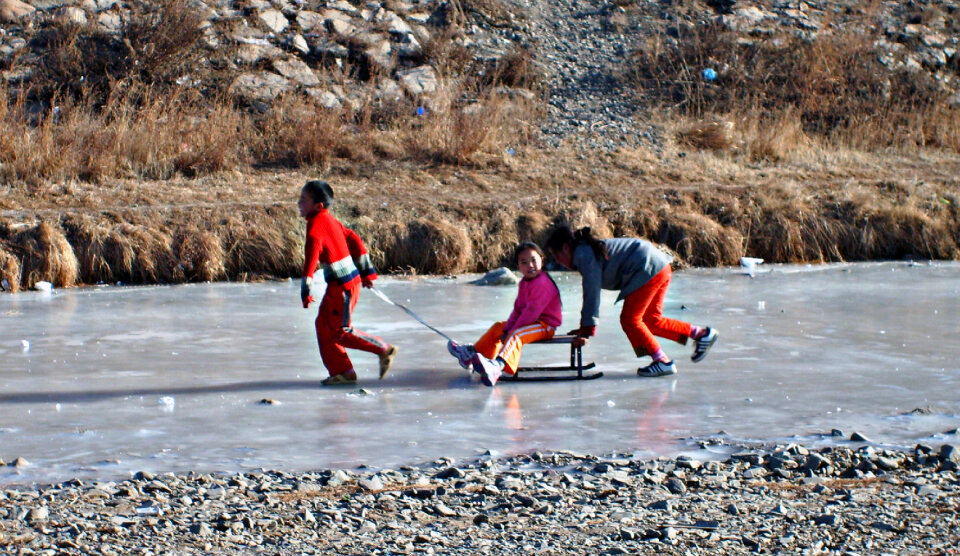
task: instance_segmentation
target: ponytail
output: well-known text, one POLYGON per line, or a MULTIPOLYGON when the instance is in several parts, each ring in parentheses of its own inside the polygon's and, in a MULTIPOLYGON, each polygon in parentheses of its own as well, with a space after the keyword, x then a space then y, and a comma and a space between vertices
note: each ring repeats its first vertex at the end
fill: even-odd
POLYGON ((605 242, 594 236, 590 227, 584 227, 573 232, 569 226, 561 225, 555 228, 546 242, 546 246, 549 251, 558 252, 562 250, 565 245, 570 245, 572 249, 582 243, 589 245, 597 258, 603 260, 608 260, 608 256, 605 242))
POLYGON ((574 246, 584 243, 590 246, 597 258, 603 260, 607 260, 609 257, 607 252, 607 248, 604 242, 598 238, 594 236, 590 227, 584 227, 579 229, 573 234, 574 240, 574 246))

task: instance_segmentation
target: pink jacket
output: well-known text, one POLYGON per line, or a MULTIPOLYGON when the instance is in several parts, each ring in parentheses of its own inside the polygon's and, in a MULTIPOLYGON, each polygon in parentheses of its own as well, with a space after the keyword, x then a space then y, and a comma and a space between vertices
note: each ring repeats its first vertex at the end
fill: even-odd
POLYGON ((555 328, 561 325, 562 319, 561 299, 559 289, 546 271, 541 271, 536 278, 531 280, 525 279, 521 280, 518 293, 513 310, 504 326, 504 334, 509 334, 517 328, 540 321, 555 328))

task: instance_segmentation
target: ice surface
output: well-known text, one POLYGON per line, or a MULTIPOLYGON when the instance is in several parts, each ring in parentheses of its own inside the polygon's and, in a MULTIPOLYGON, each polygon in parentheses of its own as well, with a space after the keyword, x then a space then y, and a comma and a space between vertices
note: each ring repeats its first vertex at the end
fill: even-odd
MULTIPOLYGON (((796 442, 811 446, 843 442, 855 431, 879 444, 901 447, 959 441, 946 432, 960 426, 960 263, 873 263, 817 266, 766 265, 751 278, 738 267, 677 272, 667 298, 666 315, 719 329, 720 340, 703 363, 689 362, 690 347, 665 342, 665 350, 678 360, 679 374, 664 378, 638 378, 634 369, 648 361, 635 359, 619 326, 615 292, 604 292, 599 335, 584 348, 585 359, 595 361, 605 377, 585 382, 501 384, 492 390, 471 379, 446 351, 443 339, 397 308, 363 291, 354 324, 400 346, 394 370, 379 382, 375 356, 351 351, 360 379, 356 388, 321 388, 324 376, 313 334, 314 311, 300 308, 298 282, 72 289, 0 295, 0 458, 9 462, 21 456, 32 463, 25 468, 0 467, 0 483, 57 481, 73 477, 122 478, 136 471, 235 471, 259 468, 298 470, 365 465, 376 468, 422 463, 439 457, 470 458, 488 450, 494 454, 558 450, 598 453, 625 452, 648 456, 698 452, 701 459, 723 450, 708 447, 712 438, 733 442, 796 442), (843 430, 845 438, 830 438, 831 429, 843 430)), ((473 342, 490 324, 508 316, 517 287, 482 287, 466 284, 474 275, 455 279, 379 280, 378 289, 457 341, 473 342)), ((564 296, 564 331, 577 326, 580 306, 578 276, 554 272, 564 296)), ((524 362, 550 364, 566 361, 565 345, 525 349, 524 362)))

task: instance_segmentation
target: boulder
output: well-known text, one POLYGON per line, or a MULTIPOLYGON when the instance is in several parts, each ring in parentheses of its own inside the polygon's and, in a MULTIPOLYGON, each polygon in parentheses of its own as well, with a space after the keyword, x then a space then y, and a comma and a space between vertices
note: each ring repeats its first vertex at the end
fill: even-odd
POLYGON ((230 86, 231 93, 245 100, 253 102, 270 102, 291 89, 291 82, 284 77, 270 72, 263 71, 255 73, 246 73, 238 76, 230 86))
POLYGON ((20 0, 0 0, 0 22, 5 23, 15 23, 23 17, 36 11, 34 7, 20 0))
POLYGON ((397 72, 397 77, 400 84, 407 93, 412 96, 418 96, 435 92, 438 86, 438 81, 436 73, 432 67, 428 65, 424 65, 408 70, 397 72))
POLYGON ((272 32, 276 34, 284 33, 289 23, 283 13, 275 9, 269 9, 259 13, 259 21, 272 32))
POLYGON ((469 282, 470 284, 486 286, 493 285, 515 285, 519 283, 519 280, 515 274, 509 269, 505 267, 501 267, 487 273, 481 278, 469 282))
POLYGON ((273 67, 277 73, 290 80, 306 87, 312 87, 320 84, 320 80, 309 66, 298 58, 290 58, 282 60, 274 60, 273 67))

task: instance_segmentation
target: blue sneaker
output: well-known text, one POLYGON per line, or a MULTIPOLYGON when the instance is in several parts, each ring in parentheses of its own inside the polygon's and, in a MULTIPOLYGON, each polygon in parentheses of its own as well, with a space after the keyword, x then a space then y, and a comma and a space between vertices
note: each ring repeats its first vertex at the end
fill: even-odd
POLYGON ((638 369, 637 374, 642 377, 656 377, 672 375, 676 373, 677 369, 674 362, 670 362, 654 361, 651 365, 638 369))
POLYGON ((499 358, 492 360, 476 352, 471 360, 474 371, 480 374, 483 385, 493 387, 502 375, 505 362, 499 358))
POLYGON ((472 345, 462 345, 452 341, 447 342, 447 348, 450 354, 457 358, 459 365, 464 369, 469 369, 471 365, 471 360, 474 354, 476 353, 472 345))
POLYGON ((705 358, 708 351, 718 339, 718 333, 713 329, 708 327, 706 330, 706 334, 700 338, 695 340, 694 351, 690 359, 694 362, 698 362, 705 358))

